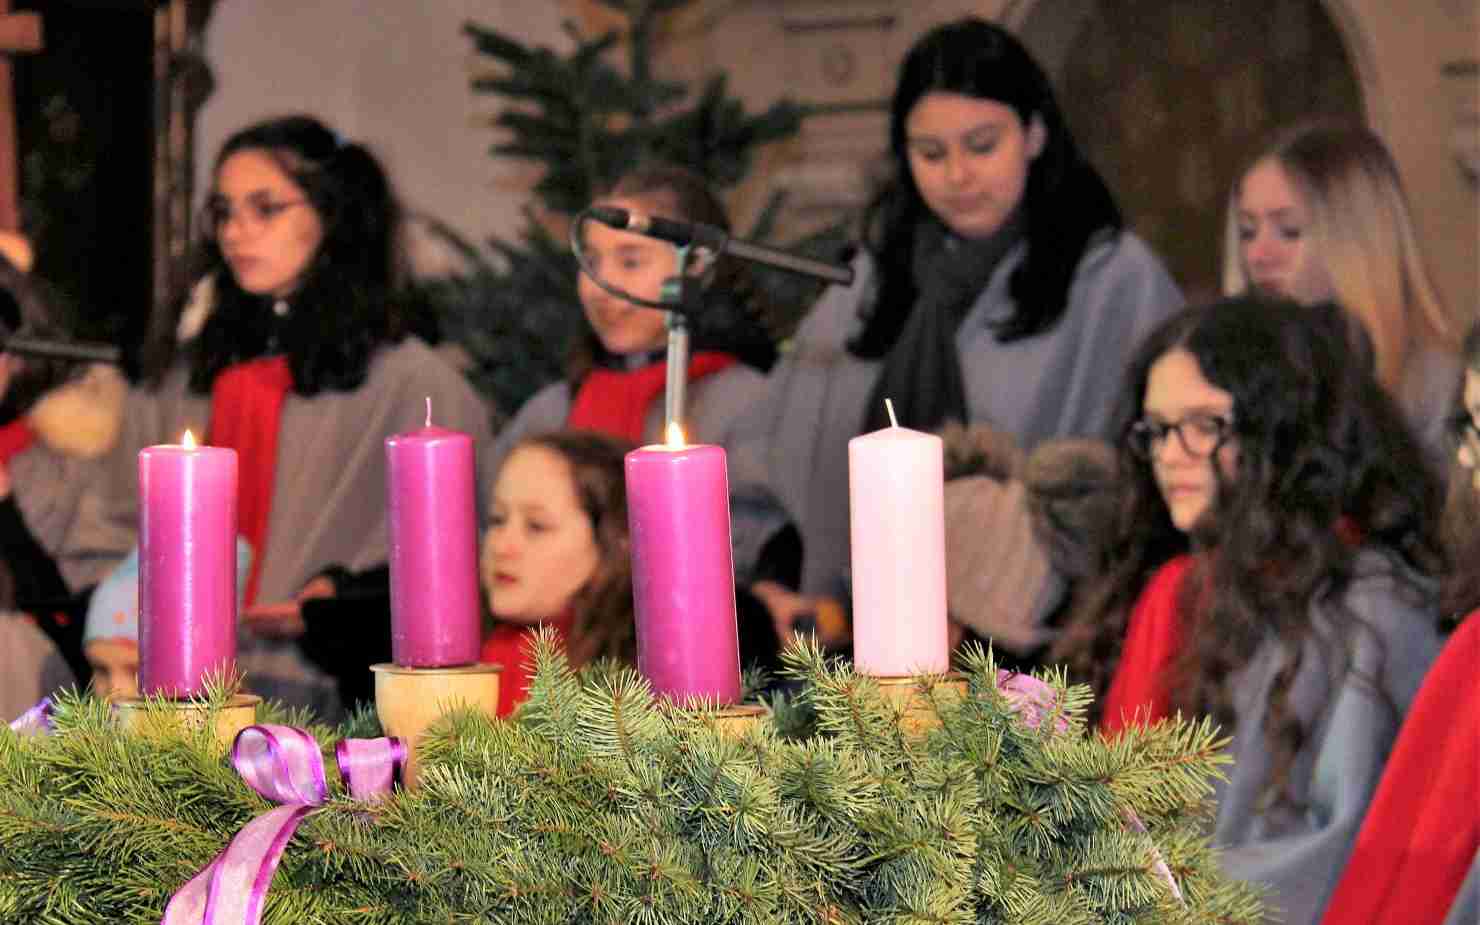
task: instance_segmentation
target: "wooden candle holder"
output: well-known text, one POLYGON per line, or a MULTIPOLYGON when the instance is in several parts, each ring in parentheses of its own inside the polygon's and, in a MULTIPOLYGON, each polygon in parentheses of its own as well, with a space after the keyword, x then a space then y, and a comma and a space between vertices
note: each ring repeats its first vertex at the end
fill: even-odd
POLYGON ((759 704, 736 704, 722 709, 713 714, 712 719, 706 716, 707 724, 720 733, 735 738, 740 738, 750 729, 769 715, 769 709, 759 704))
POLYGON ((229 749, 240 732, 255 723, 257 707, 261 704, 263 698, 252 694, 236 694, 218 710, 212 711, 210 705, 201 701, 164 701, 133 697, 120 698, 113 702, 122 728, 145 735, 200 729, 211 718, 216 741, 225 749, 229 749))
POLYGON ((383 663, 370 666, 374 674, 376 713, 386 734, 400 738, 406 747, 407 759, 403 774, 403 785, 409 789, 414 788, 418 777, 418 747, 425 730, 439 718, 456 709, 471 708, 493 718, 497 716, 502 666, 484 663, 442 668, 415 668, 383 663))
MULTIPOLYGON (((939 720, 928 694, 920 689, 924 679, 914 676, 877 676, 873 678, 884 697, 902 707, 901 727, 908 735, 922 735, 939 726, 939 720)), ((964 676, 954 673, 945 676, 932 684, 930 688, 941 701, 949 703, 965 699, 968 684, 964 676)))

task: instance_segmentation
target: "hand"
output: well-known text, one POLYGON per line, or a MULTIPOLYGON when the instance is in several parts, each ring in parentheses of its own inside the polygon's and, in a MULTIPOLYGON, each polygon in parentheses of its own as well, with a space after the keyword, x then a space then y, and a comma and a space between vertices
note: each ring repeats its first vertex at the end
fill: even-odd
POLYGON ((814 622, 814 630, 820 643, 827 648, 837 648, 847 643, 851 636, 841 605, 833 599, 799 594, 778 583, 769 580, 757 582, 751 586, 751 591, 768 608, 778 640, 784 645, 788 644, 795 633, 798 620, 810 617, 814 622), (824 619, 825 615, 836 615, 837 619, 824 619))
POLYGON ((334 597, 336 590, 333 581, 326 576, 321 575, 311 580, 293 601, 270 604, 257 605, 244 611, 243 617, 250 631, 260 637, 278 639, 298 639, 307 630, 302 615, 302 603, 307 600, 334 597))
POLYGON ((12 481, 8 469, 8 465, 0 462, 0 502, 6 499, 10 496, 12 489, 12 481))

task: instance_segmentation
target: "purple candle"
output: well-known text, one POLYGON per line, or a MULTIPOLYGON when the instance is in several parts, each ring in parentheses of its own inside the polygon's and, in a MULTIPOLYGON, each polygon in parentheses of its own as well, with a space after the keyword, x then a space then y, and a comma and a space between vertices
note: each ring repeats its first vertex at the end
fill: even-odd
POLYGON ((476 663, 480 647, 480 633, 476 527, 475 454, 471 435, 431 425, 428 402, 427 427, 386 438, 393 661, 402 667, 445 667, 476 663))
POLYGON ((655 692, 681 703, 703 696, 724 706, 739 701, 741 693, 726 460, 724 451, 715 445, 681 446, 651 445, 632 451, 625 457, 639 672, 649 679, 655 692))
POLYGON ((140 692, 181 699, 204 693, 203 677, 209 672, 217 674, 234 665, 236 652, 236 550, 238 465, 234 449, 195 445, 188 430, 183 445, 156 445, 139 451, 140 528, 139 593, 140 692))

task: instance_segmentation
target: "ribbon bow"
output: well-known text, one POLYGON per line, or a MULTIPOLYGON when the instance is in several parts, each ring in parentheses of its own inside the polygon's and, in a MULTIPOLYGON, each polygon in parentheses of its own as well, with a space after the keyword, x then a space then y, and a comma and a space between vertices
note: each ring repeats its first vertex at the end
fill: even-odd
POLYGON ((19 717, 9 723, 9 729, 18 735, 32 735, 50 732, 52 727, 52 714, 55 708, 51 697, 47 696, 25 712, 19 717))
MULTIPOLYGON (((282 855, 301 820, 326 802, 329 794, 322 757, 317 741, 303 729, 282 725, 255 725, 241 731, 233 744, 230 761, 249 786, 268 800, 282 804, 244 825, 224 850, 171 898, 160 925, 255 925, 259 922, 266 893, 282 855)), ((345 739, 336 744, 336 761, 342 777, 352 796, 360 801, 378 801, 389 794, 406 761, 406 748, 399 738, 390 737, 374 739, 345 739)))

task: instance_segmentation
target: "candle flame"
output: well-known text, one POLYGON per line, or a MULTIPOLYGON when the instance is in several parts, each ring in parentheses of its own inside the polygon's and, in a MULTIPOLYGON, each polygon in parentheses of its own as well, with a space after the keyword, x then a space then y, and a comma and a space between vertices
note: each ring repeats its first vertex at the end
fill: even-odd
POLYGON ((891 423, 891 427, 899 427, 898 422, 896 417, 894 408, 892 403, 892 399, 886 397, 885 401, 886 407, 891 423))
POLYGON ((193 449, 197 447, 197 443, 190 429, 186 429, 182 437, 181 444, 187 449, 193 449))
POLYGON ((675 421, 670 421, 666 429, 665 440, 667 447, 675 449, 685 447, 685 436, 681 426, 675 421))

